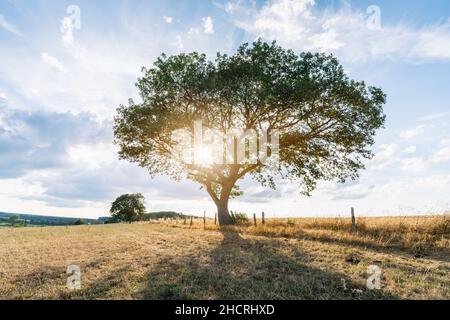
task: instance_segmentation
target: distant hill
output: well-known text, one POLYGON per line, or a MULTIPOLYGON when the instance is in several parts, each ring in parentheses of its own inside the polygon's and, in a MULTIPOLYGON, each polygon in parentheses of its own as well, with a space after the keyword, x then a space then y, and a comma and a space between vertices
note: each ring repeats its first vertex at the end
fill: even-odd
MULTIPOLYGON (((0 226, 11 226, 11 221, 9 217, 18 216, 20 221, 24 222, 24 225, 31 226, 64 226, 68 225, 81 224, 80 221, 81 221, 85 224, 102 224, 110 222, 111 217, 101 217, 97 219, 89 219, 73 218, 53 216, 46 216, 30 214, 20 214, 12 213, 0 212, 0 226)), ((163 219, 173 219, 178 218, 191 217, 182 214, 170 211, 163 211, 161 212, 154 212, 145 214, 141 220, 145 221, 163 219)))
POLYGON ((87 224, 101 224, 104 222, 99 219, 88 219, 72 218, 53 216, 46 216, 27 214, 21 214, 0 212, 0 225, 7 225, 10 217, 15 216, 19 216, 19 219, 25 221, 27 225, 38 226, 57 226, 72 225, 76 223, 77 221, 81 220, 87 224))

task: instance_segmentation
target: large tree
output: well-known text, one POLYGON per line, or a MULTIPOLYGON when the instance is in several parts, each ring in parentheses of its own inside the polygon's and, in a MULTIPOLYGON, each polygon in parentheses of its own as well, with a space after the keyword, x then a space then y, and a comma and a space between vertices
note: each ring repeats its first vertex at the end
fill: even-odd
MULTIPOLYGON (((220 226, 233 223, 228 211, 228 202, 231 196, 240 194, 236 183, 247 175, 251 175, 258 183, 275 188, 277 180, 284 179, 297 182, 301 193, 309 195, 319 180, 336 180, 340 182, 357 177, 360 169, 364 168, 364 160, 373 156, 370 150, 376 130, 383 126, 385 118, 382 108, 386 97, 380 88, 368 86, 362 81, 350 80, 337 60, 332 55, 307 53, 298 55, 273 43, 257 41, 250 45, 244 44, 231 56, 219 54, 214 61, 209 61, 204 54, 194 53, 159 57, 152 68, 143 68, 143 76, 136 83, 142 100, 138 103, 130 100, 128 106, 120 106, 115 121, 114 131, 116 144, 120 147, 120 157, 136 163, 147 169, 151 175, 166 174, 176 179, 186 177, 199 183, 206 189, 217 207, 220 226), (190 162, 181 157, 173 132, 183 128, 193 132, 194 122, 200 120, 204 126, 227 135, 237 128, 241 130, 266 130, 270 133, 279 130, 279 165, 274 166, 260 160, 238 163, 227 163, 190 162)), ((226 153, 236 153, 237 138, 232 148, 224 149, 226 153)), ((272 148, 267 148, 269 156, 272 148)))

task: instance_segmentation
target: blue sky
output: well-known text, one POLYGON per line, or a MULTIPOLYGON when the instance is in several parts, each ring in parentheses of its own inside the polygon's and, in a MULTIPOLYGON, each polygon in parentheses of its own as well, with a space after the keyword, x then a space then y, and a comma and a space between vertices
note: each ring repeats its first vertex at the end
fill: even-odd
POLYGON ((91 217, 107 215, 109 205, 114 198, 125 192, 144 192, 149 210, 175 210, 197 214, 206 209, 211 216, 215 208, 205 193, 191 182, 176 183, 164 177, 149 178, 145 170, 117 159, 117 151, 113 145, 111 127, 115 109, 138 95, 134 85, 142 66, 150 66, 162 52, 169 54, 197 51, 214 58, 216 51, 232 54, 240 44, 261 37, 267 41, 276 40, 285 47, 297 51, 324 51, 337 56, 351 77, 382 88, 388 94, 386 128, 379 132, 374 149, 376 154, 358 180, 344 184, 322 183, 309 199, 299 195, 296 186, 280 181, 278 190, 266 190, 247 180, 240 183, 245 195, 231 203, 230 208, 247 212, 264 210, 269 216, 342 215, 352 206, 364 215, 438 213, 450 210, 450 37, 450 2, 446 0, 416 1, 241 0, 105 1, 33 1, 8 0, 0 2, 0 211, 91 217), (81 11, 79 17, 68 9, 72 4, 81 11))

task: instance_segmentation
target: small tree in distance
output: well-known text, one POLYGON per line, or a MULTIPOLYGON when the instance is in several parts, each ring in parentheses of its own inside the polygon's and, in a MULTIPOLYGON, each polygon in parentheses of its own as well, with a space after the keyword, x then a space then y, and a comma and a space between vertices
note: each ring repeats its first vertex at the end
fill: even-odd
POLYGON ((145 199, 143 195, 139 193, 133 194, 125 194, 120 196, 113 202, 111 207, 110 212, 114 221, 119 222, 129 222, 138 221, 146 213, 146 209, 144 203, 145 199))

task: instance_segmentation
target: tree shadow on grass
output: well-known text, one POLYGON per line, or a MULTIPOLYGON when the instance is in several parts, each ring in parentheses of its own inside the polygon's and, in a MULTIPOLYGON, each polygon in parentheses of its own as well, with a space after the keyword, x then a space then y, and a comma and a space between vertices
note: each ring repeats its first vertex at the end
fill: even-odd
POLYGON ((82 290, 65 290, 60 293, 58 298, 65 300, 95 300, 99 299, 103 300, 112 299, 122 299, 127 297, 132 289, 129 286, 128 275, 131 269, 124 267, 111 271, 107 272, 104 277, 101 278, 92 283, 88 284, 82 281, 82 290))
MULTIPOLYGON (((311 256, 294 246, 286 244, 283 239, 257 238, 246 239, 234 232, 222 231, 223 239, 216 248, 199 248, 198 253, 179 255, 177 251, 172 255, 166 257, 154 264, 137 266, 145 271, 138 274, 132 266, 123 265, 107 272, 93 282, 88 282, 82 277, 82 289, 75 291, 66 290, 63 285, 55 294, 58 299, 115 299, 119 298, 134 299, 228 299, 232 300, 245 299, 253 300, 264 299, 394 299, 398 298, 379 290, 367 290, 364 279, 356 282, 344 274, 316 268, 311 256)), ((44 275, 30 274, 26 282, 29 287, 30 280, 54 278, 55 281, 62 284, 66 276, 62 270, 58 269, 44 275)), ((82 271, 87 266, 82 266, 82 271)))
MULTIPOLYGON (((409 248, 403 248, 398 245, 379 245, 370 240, 362 239, 351 239, 339 238, 324 234, 320 235, 307 234, 306 236, 298 237, 300 239, 304 238, 308 240, 316 241, 327 244, 331 244, 344 245, 348 247, 354 247, 366 250, 371 250, 380 253, 388 253, 410 259, 415 258, 423 258, 440 262, 449 262, 450 253, 450 249, 446 248, 435 248, 431 246, 424 245, 424 246, 419 245, 409 248)), ((363 232, 359 233, 363 235, 363 232)))
POLYGON ((50 286, 65 282, 64 273, 61 269, 54 266, 48 266, 44 268, 33 270, 27 273, 21 274, 12 278, 10 283, 14 289, 6 293, 2 292, 4 288, 0 288, 0 299, 16 300, 31 299, 39 299, 52 298, 47 296, 49 294, 45 287, 46 285, 50 286))
POLYGON ((244 239, 237 233, 227 231, 222 233, 223 239, 219 246, 211 251, 196 255, 166 258, 155 266, 148 275, 146 287, 133 296, 137 299, 247 299, 253 300, 264 299, 395 299, 395 297, 378 290, 368 290, 363 283, 356 283, 345 275, 322 270, 308 265, 311 257, 292 246, 283 245, 282 241, 278 239, 244 239))

